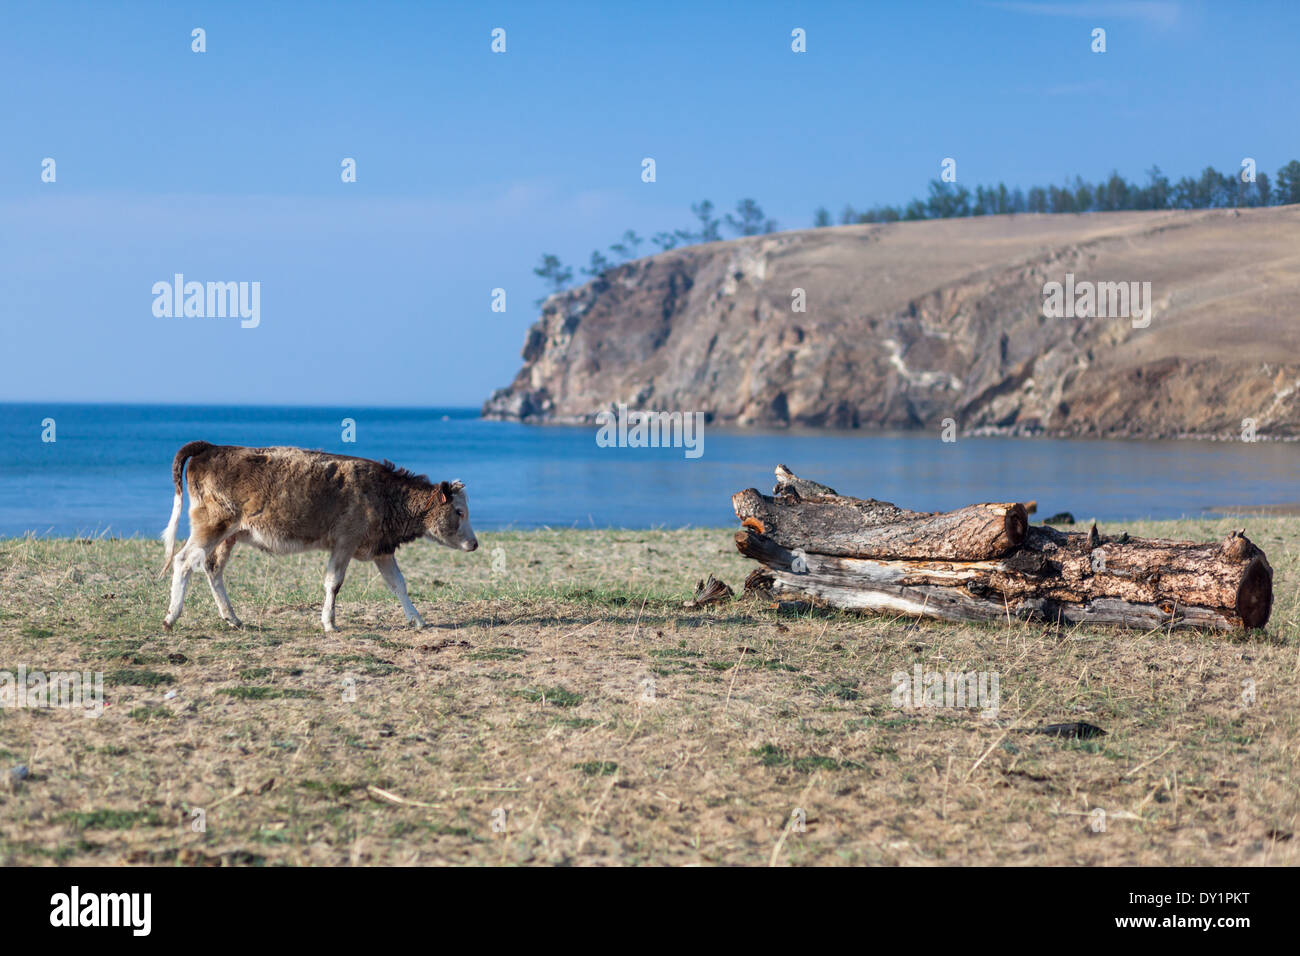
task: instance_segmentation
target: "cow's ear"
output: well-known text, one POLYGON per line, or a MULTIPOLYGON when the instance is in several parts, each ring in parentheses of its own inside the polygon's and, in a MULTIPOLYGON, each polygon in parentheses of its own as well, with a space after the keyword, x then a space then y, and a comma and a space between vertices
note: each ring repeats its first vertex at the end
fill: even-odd
POLYGON ((446 504, 451 495, 450 487, 446 481, 442 481, 437 488, 437 498, 439 504, 446 504))

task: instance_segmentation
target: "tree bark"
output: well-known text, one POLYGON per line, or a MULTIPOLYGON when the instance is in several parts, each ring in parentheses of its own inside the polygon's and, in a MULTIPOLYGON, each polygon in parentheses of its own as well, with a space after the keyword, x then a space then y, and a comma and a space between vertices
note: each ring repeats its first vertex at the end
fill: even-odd
POLYGON ((1066 534, 1047 527, 1029 527, 1017 549, 1001 557, 970 561, 904 558, 874 559, 825 553, 820 538, 805 537, 800 554, 749 525, 735 534, 738 551, 765 566, 746 582, 747 589, 764 588, 779 596, 807 596, 840 608, 913 615, 950 620, 996 620, 1029 619, 1065 623, 1117 624, 1131 627, 1186 626, 1228 629, 1265 626, 1272 606, 1272 570, 1263 552, 1238 531, 1217 545, 1106 537, 1095 534, 1066 534))
POLYGON ((733 507, 742 524, 787 549, 801 548, 825 555, 862 558, 979 561, 998 557, 1011 551, 1023 541, 1029 522, 1024 507, 1019 503, 979 504, 946 513, 920 513, 901 509, 888 502, 831 495, 805 499, 792 492, 771 498, 751 488, 732 495, 733 507))

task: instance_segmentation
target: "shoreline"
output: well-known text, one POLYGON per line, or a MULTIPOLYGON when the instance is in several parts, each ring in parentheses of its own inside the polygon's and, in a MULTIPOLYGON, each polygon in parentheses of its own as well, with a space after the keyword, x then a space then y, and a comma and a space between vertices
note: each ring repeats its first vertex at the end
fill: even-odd
MULTIPOLYGON (((1075 518, 1073 525, 1049 525, 1053 527, 1084 528, 1095 520, 1100 528, 1112 528, 1118 531, 1135 526, 1156 526, 1177 525, 1189 522, 1220 522, 1232 518, 1300 518, 1300 502, 1267 505, 1206 507, 1202 513, 1171 518, 1136 517, 1120 518, 1103 518, 1071 512, 1075 518)), ((730 524, 632 527, 626 526, 557 525, 482 527, 479 532, 494 536, 517 537, 548 535, 595 536, 625 534, 662 535, 684 535, 713 534, 731 536, 739 526, 739 521, 730 524)), ((151 531, 124 535, 103 533, 87 534, 47 534, 29 531, 19 534, 0 534, 0 546, 29 542, 78 544, 83 545, 102 542, 123 543, 157 543, 161 539, 151 531)), ((1032 516, 1031 524, 1049 527, 1038 512, 1032 516)))
MULTIPOLYGON (((1227 431, 1221 433, 1180 431, 1161 432, 1150 434, 1128 431, 1097 434, 1030 428, 984 426, 957 433, 959 438, 984 438, 1108 442, 1198 442, 1231 443, 1242 442, 1239 432, 1227 431)), ((906 438, 925 437, 933 433, 932 429, 922 428, 905 429, 863 426, 858 428, 801 424, 741 423, 733 419, 717 421, 710 418, 711 413, 705 412, 705 425, 720 432, 737 435, 809 436, 883 438, 906 438)), ((480 412, 478 420, 536 427, 581 428, 598 427, 597 412, 580 416, 517 416, 480 412)), ((1300 442, 1300 435, 1257 434, 1252 443, 1285 443, 1300 442)), ((633 409, 633 411, 671 411, 664 409, 633 409)))

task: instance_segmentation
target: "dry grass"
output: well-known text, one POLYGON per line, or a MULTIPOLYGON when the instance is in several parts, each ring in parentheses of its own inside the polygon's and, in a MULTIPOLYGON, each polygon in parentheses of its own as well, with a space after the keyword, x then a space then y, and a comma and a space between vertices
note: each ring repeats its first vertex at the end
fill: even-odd
MULTIPOLYGON (((322 554, 285 558, 238 553, 226 577, 244 631, 222 625, 200 576, 174 634, 161 632, 167 585, 153 577, 162 549, 155 541, 0 540, 0 669, 103 670, 107 708, 98 720, 60 709, 0 709, 0 771, 25 763, 32 776, 0 792, 0 860, 8 864, 153 862, 305 864, 567 863, 1200 864, 1296 863, 1300 714, 1297 710, 1300 518, 1253 518, 1244 523, 1275 565, 1277 606, 1267 634, 1233 638, 1199 633, 1058 632, 1041 626, 967 627, 822 614, 783 615, 750 601, 694 610, 681 608, 696 579, 711 571, 738 588, 747 570, 724 531, 489 533, 473 556, 415 544, 400 555, 414 599, 434 628, 411 631, 371 566, 354 565, 340 598, 338 636, 318 632, 322 554), (1002 706, 992 721, 968 709, 898 710, 891 705, 892 673, 924 669, 998 672, 1002 706), (1077 742, 1014 732, 1024 725, 1086 719, 1110 734, 1077 742), (1089 826, 1095 807, 1107 813, 1104 833, 1089 826), (206 811, 206 831, 192 829, 193 809, 206 811), (1255 703, 1242 701, 1245 680, 1255 681, 1255 703), (806 829, 791 825, 794 808, 803 809, 806 829)), ((1216 539, 1241 520, 1124 526, 1143 535, 1216 539)))

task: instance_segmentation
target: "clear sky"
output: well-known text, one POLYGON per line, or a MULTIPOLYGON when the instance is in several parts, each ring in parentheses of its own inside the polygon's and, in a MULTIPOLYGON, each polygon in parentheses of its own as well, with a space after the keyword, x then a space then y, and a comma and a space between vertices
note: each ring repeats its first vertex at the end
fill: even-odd
POLYGON ((421 3, 8 3, 0 4, 0 332, 0 400, 255 402, 298 404, 473 405, 512 378, 541 287, 531 270, 544 250, 577 265, 633 227, 642 235, 690 225, 689 203, 706 197, 722 208, 751 196, 784 228, 809 227, 815 207, 899 203, 924 193, 944 157, 956 158, 959 184, 1032 185, 1119 172, 1135 180, 1154 162, 1173 180, 1211 165, 1232 172, 1249 155, 1269 174, 1300 153, 1300 3, 1200 2, 604 3, 439 4, 421 3), (189 280, 261 282, 260 326, 245 330, 236 319, 155 317, 152 286, 180 272, 189 280), (491 312, 492 288, 506 288, 507 312, 491 312), (357 183, 340 181, 344 157, 357 160, 357 183), (641 182, 642 158, 656 159, 657 182, 641 182), (807 53, 791 52, 791 30, 806 30, 807 53), (506 29, 506 54, 490 51, 494 27, 506 29), (1093 27, 1106 29, 1106 53, 1091 52, 1093 27), (206 30, 206 53, 191 52, 193 28, 206 30), (44 158, 55 159, 56 182, 41 182, 44 158))

